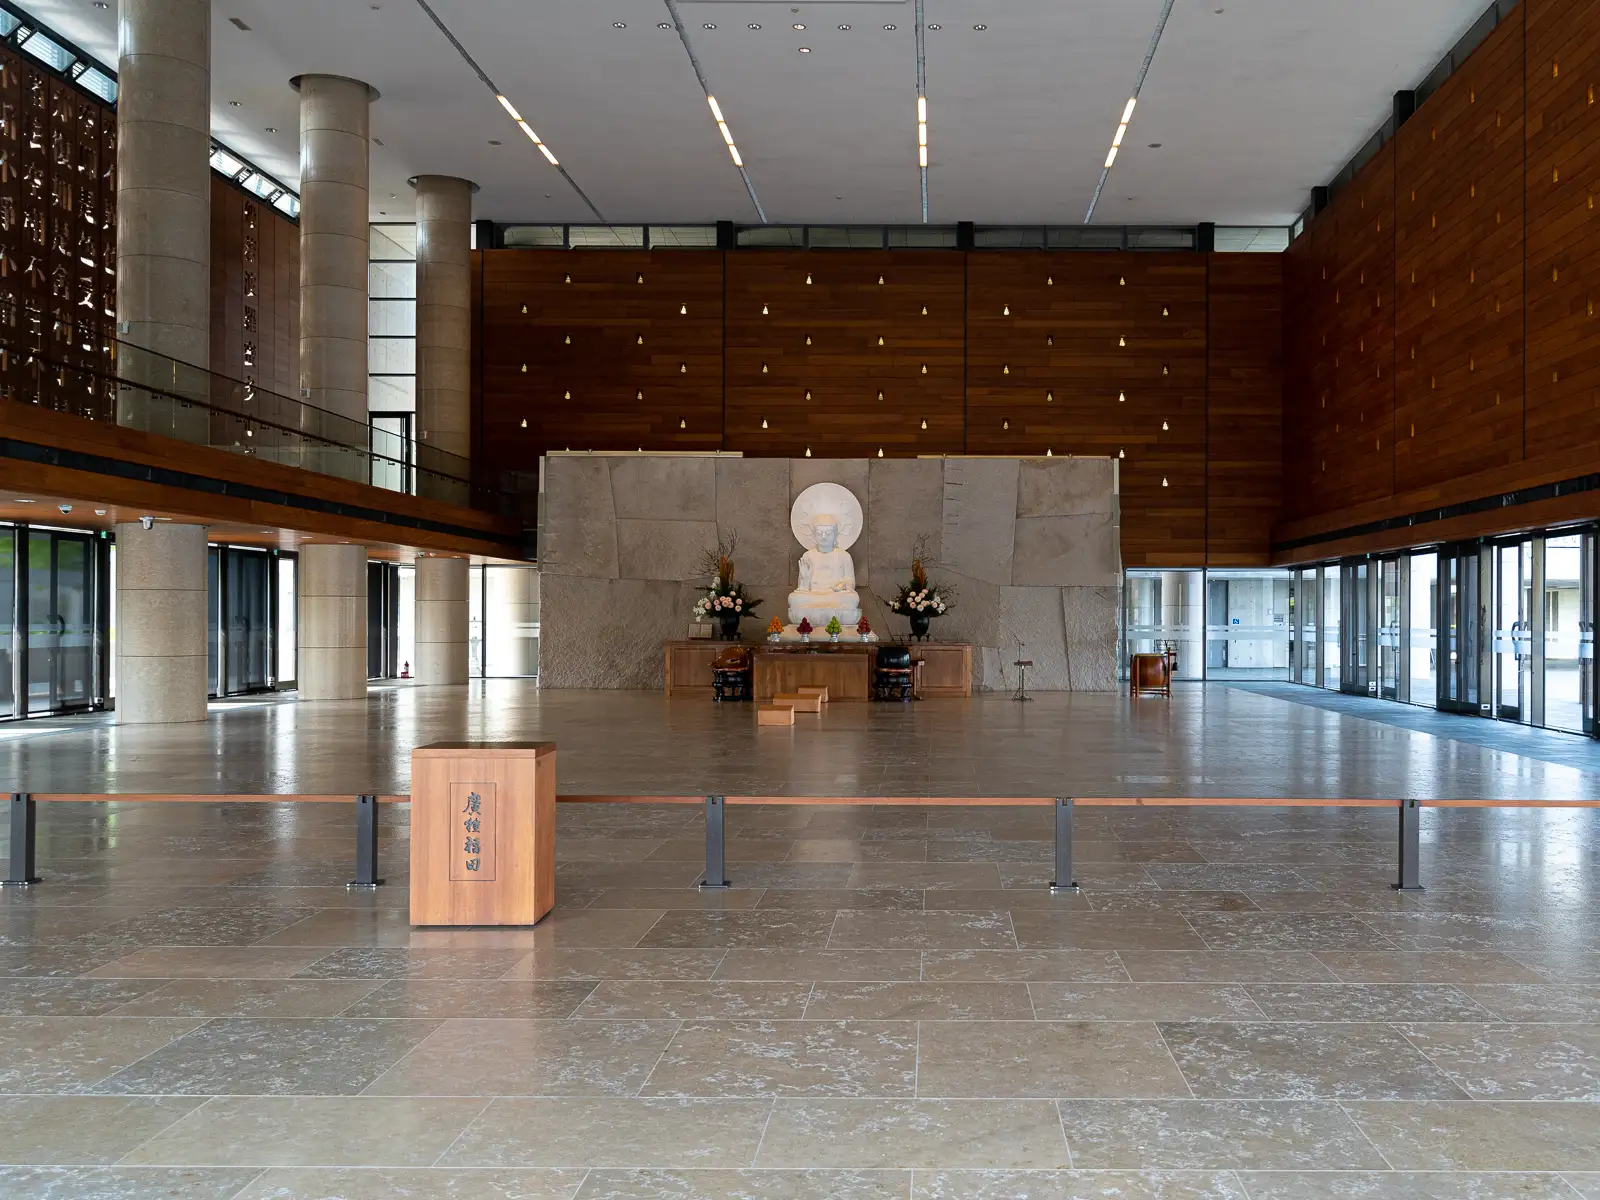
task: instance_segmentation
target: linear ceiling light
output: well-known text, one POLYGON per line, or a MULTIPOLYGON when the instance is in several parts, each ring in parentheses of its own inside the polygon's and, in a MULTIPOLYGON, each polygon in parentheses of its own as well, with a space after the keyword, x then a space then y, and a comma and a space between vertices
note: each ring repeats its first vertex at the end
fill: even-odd
POLYGON ((525 120, 521 116, 503 94, 496 93, 496 98, 518 126, 531 140, 538 148, 551 165, 559 167, 559 162, 554 154, 525 120))
POLYGON ((731 133, 715 97, 708 94, 707 100, 721 134, 726 144, 734 164, 740 168, 744 166, 743 162, 731 133))
POLYGON ((1096 208, 1125 137, 1141 91, 1146 79, 1158 46, 1174 5, 1174 0, 1165 0, 1161 14, 1144 58, 1132 93, 1126 104, 1112 141, 1085 217, 1085 224, 1091 223, 1096 208))
POLYGON ((557 170, 597 220, 604 221, 603 215, 535 131, 429 5, 426 0, 416 0, 418 5, 487 88, 494 94, 497 101, 511 118, 533 143, 550 165, 557 170))
POLYGON ((918 154, 920 185, 921 221, 926 224, 929 218, 928 189, 928 152, 924 0, 915 0, 914 12, 917 79, 918 154))
MULTIPOLYGON (((687 30, 682 20, 676 0, 664 0, 691 66, 704 93, 713 116, 733 162, 740 174, 759 219, 763 224, 767 223, 767 217, 757 195, 743 160, 719 105, 690 42, 687 30)), ((760 28, 752 23, 751 28, 760 28)))

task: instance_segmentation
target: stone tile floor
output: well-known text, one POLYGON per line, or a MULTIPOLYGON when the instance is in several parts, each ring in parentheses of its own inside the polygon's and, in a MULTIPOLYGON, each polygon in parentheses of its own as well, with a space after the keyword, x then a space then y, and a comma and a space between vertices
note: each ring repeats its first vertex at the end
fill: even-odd
POLYGON ((1085 810, 1077 824, 1081 895, 1049 896, 1047 809, 771 807, 729 813, 731 892, 700 894, 700 814, 680 807, 569 806, 559 812, 559 909, 534 930, 413 931, 406 920, 406 810, 386 813, 383 889, 349 893, 349 812, 329 805, 43 805, 38 888, 0 893, 0 1195, 10 1198, 369 1200, 409 1197, 875 1200, 1274 1200, 1600 1198, 1600 821, 1587 811, 1426 811, 1423 895, 1392 893, 1393 815, 1385 810, 1217 809, 1085 810))
MULTIPOLYGON (((1600 1198, 1600 813, 1580 810, 1424 810, 1422 895, 1392 893, 1395 818, 1391 810, 1085 808, 1075 826, 1079 895, 1052 896, 1048 809, 740 807, 729 811, 729 892, 701 894, 701 815, 687 807, 569 806, 559 812, 558 910, 535 930, 412 930, 406 918, 406 810, 385 811, 382 890, 350 893, 350 810, 321 804, 42 805, 39 888, 0 893, 0 1197, 24 1200, 388 1200, 392 1197, 882 1200, 1429 1200, 1600 1198)), ((0 782, 41 791, 405 791, 410 745, 462 736, 554 738, 564 791, 725 792, 1486 796, 1600 798, 1600 746, 1550 733, 1499 745, 1465 719, 1414 729, 1244 689, 1195 687, 1166 702, 1094 696, 833 707, 813 728, 755 733, 746 710, 632 694, 560 694, 498 682, 466 689, 378 690, 366 705, 263 704, 229 711, 194 729, 122 730, 96 719, 46 724, 66 731, 0 740, 0 782)))

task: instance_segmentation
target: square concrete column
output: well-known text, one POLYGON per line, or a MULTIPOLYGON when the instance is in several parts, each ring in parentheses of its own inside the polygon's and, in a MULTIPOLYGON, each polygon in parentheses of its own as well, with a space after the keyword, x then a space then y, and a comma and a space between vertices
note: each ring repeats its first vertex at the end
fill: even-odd
POLYGON ((365 699, 367 692, 367 554, 365 546, 342 544, 311 544, 302 546, 299 559, 299 695, 302 700, 365 699))
POLYGON ((148 530, 137 522, 116 524, 116 720, 118 724, 197 722, 206 720, 208 699, 207 534, 205 527, 157 521, 148 530))
POLYGON ((422 684, 465 684, 469 676, 468 636, 469 632, 469 564, 466 558, 419 556, 415 563, 415 634, 416 678, 422 684))

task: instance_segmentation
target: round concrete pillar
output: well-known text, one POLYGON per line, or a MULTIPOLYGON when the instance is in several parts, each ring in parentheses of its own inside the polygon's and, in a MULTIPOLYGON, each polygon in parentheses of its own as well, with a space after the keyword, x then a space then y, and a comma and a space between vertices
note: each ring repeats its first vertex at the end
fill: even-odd
POLYGON ((208 696, 207 613, 207 532, 204 526, 157 522, 148 529, 136 522, 115 525, 117 614, 116 631, 117 724, 197 722, 206 720, 208 696))
POLYGON ((415 177, 417 231, 416 422, 420 466, 439 473, 419 475, 419 493, 465 504, 465 489, 439 476, 465 478, 470 449, 471 241, 471 195, 476 187, 468 181, 448 176, 426 175, 415 177))
POLYGON ((365 699, 367 682, 367 554, 365 546, 315 543, 302 546, 299 559, 299 635, 298 687, 301 700, 365 699))
POLYGON ((415 564, 415 630, 416 678, 421 684, 440 685, 464 684, 468 681, 469 585, 469 564, 467 558, 417 557, 415 564))
POLYGON ((211 11, 210 0, 123 0, 120 6, 117 121, 117 313, 121 339, 190 364, 208 368, 210 355, 210 204, 209 135, 211 11))
POLYGON ((311 406, 334 412, 363 426, 367 424, 369 105, 377 93, 366 83, 337 76, 304 74, 291 81, 300 91, 301 201, 300 224, 300 374, 303 397, 311 406))

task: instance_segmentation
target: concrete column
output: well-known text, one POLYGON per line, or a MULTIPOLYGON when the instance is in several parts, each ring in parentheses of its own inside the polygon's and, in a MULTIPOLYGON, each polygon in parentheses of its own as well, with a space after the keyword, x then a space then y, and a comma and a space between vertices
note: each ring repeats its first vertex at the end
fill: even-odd
POLYGON ((149 529, 136 522, 115 525, 117 610, 116 629, 117 682, 116 719, 118 724, 197 722, 206 720, 208 693, 207 617, 207 532, 204 526, 157 522, 149 529))
POLYGON ((477 187, 464 179, 425 174, 415 178, 417 231, 416 424, 420 467, 440 473, 419 475, 419 494, 462 504, 469 499, 467 488, 439 476, 465 476, 470 452, 470 359, 471 329, 470 256, 471 196, 477 187))
MULTIPOLYGON (((304 74, 290 82, 300 90, 301 197, 300 226, 300 372, 302 400, 346 419, 321 432, 351 446, 367 446, 369 105, 377 92, 365 83, 337 76, 304 74)), ((353 455, 319 469, 353 478, 365 477, 365 462, 353 455)))
POLYGON ((367 555, 365 546, 315 543, 302 546, 299 559, 299 650, 298 673, 299 695, 302 700, 366 699, 367 681, 367 555))
MULTIPOLYGON (((119 339, 198 369, 182 370, 163 360, 125 352, 118 359, 124 377, 201 400, 207 399, 210 352, 210 202, 209 135, 211 11, 210 0, 123 0, 120 6, 117 123, 117 206, 116 303, 119 339)), ((206 411, 156 399, 136 390, 119 396, 119 419, 122 423, 203 442, 210 431, 206 411)))
POLYGON ((415 562, 415 675, 420 684, 463 684, 468 681, 469 585, 469 564, 466 558, 419 556, 415 562))

